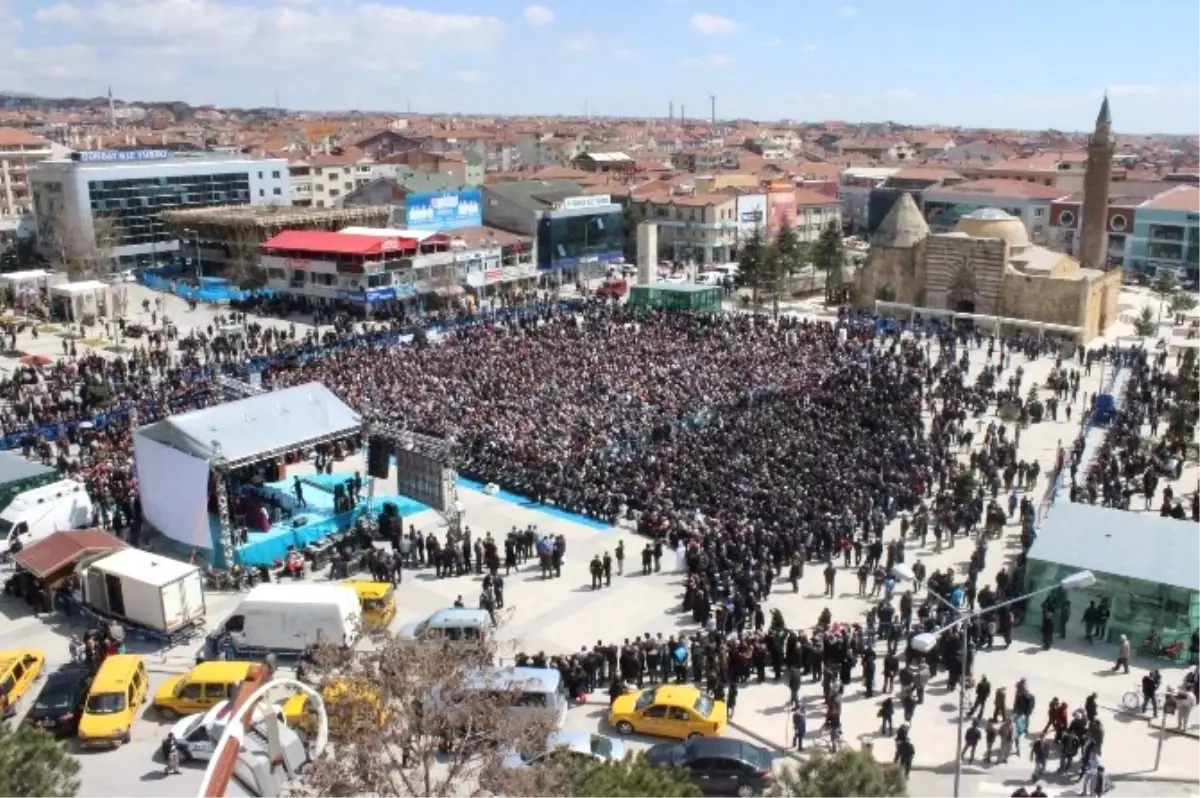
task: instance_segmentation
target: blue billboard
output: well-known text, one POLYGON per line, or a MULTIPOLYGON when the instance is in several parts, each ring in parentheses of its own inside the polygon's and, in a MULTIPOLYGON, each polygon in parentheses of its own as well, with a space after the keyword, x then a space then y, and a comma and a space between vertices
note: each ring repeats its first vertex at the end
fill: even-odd
POLYGON ((409 194, 406 199, 405 218, 405 226, 411 230, 441 231, 482 225, 482 196, 479 188, 465 188, 464 189, 435 192, 409 194))

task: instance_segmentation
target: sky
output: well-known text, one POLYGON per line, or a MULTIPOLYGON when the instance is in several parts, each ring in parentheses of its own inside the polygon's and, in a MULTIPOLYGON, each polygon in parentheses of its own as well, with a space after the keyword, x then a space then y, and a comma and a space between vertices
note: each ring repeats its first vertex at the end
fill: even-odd
POLYGON ((1033 129, 1089 130, 1104 91, 1108 90, 1118 133, 1196 133, 1200 125, 1200 5, 1194 0, 1157 0, 1145 9, 1115 0, 1011 0, 1007 3, 898 0, 568 0, 361 0, 0 0, 0 89, 49 96, 100 96, 111 87, 116 98, 249 107, 279 105, 292 109, 582 115, 666 116, 671 102, 690 117, 709 117, 714 93, 718 118, 871 121, 1033 129))

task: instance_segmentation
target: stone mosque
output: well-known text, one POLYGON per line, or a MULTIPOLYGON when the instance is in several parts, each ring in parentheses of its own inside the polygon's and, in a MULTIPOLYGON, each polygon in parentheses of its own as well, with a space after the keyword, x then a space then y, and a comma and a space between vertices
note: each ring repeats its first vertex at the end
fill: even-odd
POLYGON ((1104 270, 1105 224, 1113 149, 1109 105, 1105 97, 1089 144, 1081 238, 1082 264, 1071 256, 1031 244, 1022 221, 996 208, 983 208, 962 218, 952 233, 932 234, 912 195, 902 193, 872 238, 868 258, 856 275, 851 297, 859 308, 873 308, 877 300, 911 305, 918 314, 924 309, 1024 320, 1033 324, 1056 325, 1050 330, 1068 334, 1082 344, 1101 334, 1117 318, 1117 303, 1122 284, 1120 269, 1104 270))

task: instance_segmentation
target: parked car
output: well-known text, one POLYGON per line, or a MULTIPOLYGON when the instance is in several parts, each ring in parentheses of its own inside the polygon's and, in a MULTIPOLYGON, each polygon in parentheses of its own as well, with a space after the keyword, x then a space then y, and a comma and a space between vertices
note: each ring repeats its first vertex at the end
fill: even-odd
MULTIPOLYGON (((179 745, 180 754, 182 761, 207 761, 211 759, 217 744, 224 731, 229 713, 229 702, 222 702, 205 712, 186 717, 176 722, 170 729, 179 745)), ((285 743, 294 738, 298 739, 296 731, 287 727, 282 707, 260 702, 254 711, 255 722, 252 728, 259 728, 267 716, 266 712, 273 712, 278 722, 281 735, 287 735, 285 743)))
POLYGON ((647 761, 651 766, 664 768, 675 767, 684 769, 704 794, 722 796, 750 796, 764 793, 772 781, 771 758, 769 751, 744 741, 731 738, 697 738, 681 743, 668 743, 655 745, 646 752, 647 761))
POLYGON ((609 722, 620 734, 627 735, 635 733, 685 739, 700 737, 719 737, 724 733, 727 722, 727 710, 724 702, 713 699, 696 688, 688 685, 664 685, 617 697, 610 708, 609 722))
POLYGON ((24 721, 26 725, 44 730, 59 738, 76 734, 92 679, 91 672, 84 666, 65 667, 48 676, 45 684, 27 713, 24 721))
POLYGON ((559 756, 578 757, 589 761, 593 760, 599 762, 618 761, 624 758, 626 750, 623 742, 599 734, 577 731, 557 731, 548 736, 545 750, 530 755, 517 752, 508 753, 502 758, 501 765, 506 768, 521 768, 550 757, 559 756))
POLYGON ((45 660, 45 654, 38 650, 23 649, 0 652, 0 695, 3 699, 4 718, 14 714, 18 703, 42 672, 45 660))

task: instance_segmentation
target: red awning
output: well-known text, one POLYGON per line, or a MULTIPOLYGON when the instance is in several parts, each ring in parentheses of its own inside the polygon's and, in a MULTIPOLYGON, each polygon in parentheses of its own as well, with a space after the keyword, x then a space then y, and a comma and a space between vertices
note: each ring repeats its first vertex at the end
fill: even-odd
POLYGON ((369 256, 382 254, 400 250, 415 249, 419 243, 415 239, 390 236, 363 235, 323 231, 289 230, 283 231, 262 244, 262 250, 283 250, 324 254, 369 256))

